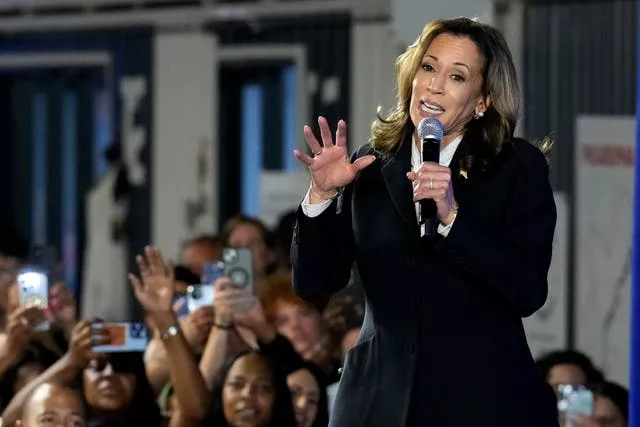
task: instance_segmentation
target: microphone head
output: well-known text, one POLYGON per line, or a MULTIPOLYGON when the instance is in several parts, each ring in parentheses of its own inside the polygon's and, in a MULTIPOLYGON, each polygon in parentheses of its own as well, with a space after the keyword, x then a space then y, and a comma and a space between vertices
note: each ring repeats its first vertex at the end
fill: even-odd
POLYGON ((439 142, 442 140, 444 131, 443 126, 440 121, 436 118, 428 117, 421 120, 418 126, 417 130, 419 139, 422 141, 426 139, 433 139, 439 142))

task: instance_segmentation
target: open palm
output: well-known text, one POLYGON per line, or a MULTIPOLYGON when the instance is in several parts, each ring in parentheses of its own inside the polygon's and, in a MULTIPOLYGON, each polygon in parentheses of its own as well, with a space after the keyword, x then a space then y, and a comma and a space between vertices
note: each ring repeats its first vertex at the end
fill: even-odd
POLYGON ((171 312, 174 298, 174 271, 171 262, 165 262, 160 251, 157 247, 147 246, 145 249, 145 256, 139 255, 135 258, 139 268, 141 279, 131 273, 129 276, 136 297, 139 302, 148 313, 163 312, 171 312))
POLYGON ((325 194, 335 193, 337 189, 345 186, 352 182, 357 172, 369 166, 376 158, 372 155, 364 156, 351 163, 347 150, 346 131, 346 124, 342 119, 338 123, 335 144, 332 138, 330 126, 324 117, 319 117, 318 122, 321 132, 322 146, 308 125, 304 127, 305 138, 311 150, 313 157, 299 150, 294 151, 295 157, 307 166, 312 176, 312 184, 316 190, 325 194))

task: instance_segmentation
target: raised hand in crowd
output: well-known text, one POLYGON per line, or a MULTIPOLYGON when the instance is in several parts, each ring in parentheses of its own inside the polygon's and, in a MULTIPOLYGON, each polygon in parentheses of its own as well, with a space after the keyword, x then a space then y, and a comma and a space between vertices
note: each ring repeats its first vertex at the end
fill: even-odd
POLYGON ((156 322, 156 315, 172 314, 173 301, 175 290, 173 267, 170 261, 165 262, 159 249, 148 245, 145 249, 145 256, 137 255, 136 260, 140 274, 140 278, 132 274, 128 275, 130 280, 137 300, 151 317, 156 327, 160 327, 156 322))
POLYGON ((349 157, 346 138, 347 133, 346 124, 343 120, 338 122, 335 144, 333 140, 328 122, 324 117, 319 117, 318 122, 320 129, 322 145, 317 139, 309 126, 304 126, 304 135, 314 157, 295 149, 294 154, 297 159, 307 166, 311 174, 312 180, 310 194, 311 203, 318 203, 333 198, 339 189, 351 183, 358 172, 373 163, 376 158, 372 155, 366 155, 351 163, 349 157))
POLYGON ((182 329, 186 339, 189 344, 196 352, 200 352, 205 344, 210 331, 214 323, 214 313, 213 306, 202 306, 195 311, 179 319, 179 324, 182 329))
POLYGON ((77 323, 72 329, 68 351, 64 357, 69 367, 77 369, 79 372, 86 368, 92 360, 99 356, 93 351, 93 347, 102 345, 106 345, 110 343, 110 338, 108 330, 102 324, 100 319, 94 318, 93 319, 83 320, 77 323))
POLYGON ((19 360, 32 337, 35 329, 39 324, 45 320, 45 314, 43 310, 37 307, 17 307, 8 317, 6 332, 6 338, 4 342, 0 347, 0 359, 2 359, 2 364, 6 363, 10 366, 14 363, 19 360))
POLYGON ((194 359, 192 351, 181 329, 173 309, 173 304, 175 291, 174 270, 170 262, 165 262, 160 250, 156 247, 148 246, 145 250, 145 256, 140 255, 136 259, 140 273, 140 278, 132 274, 129 276, 136 298, 148 314, 153 325, 158 329, 161 340, 165 347, 170 376, 177 402, 180 409, 179 414, 183 418, 184 424, 189 425, 185 420, 195 423, 205 417, 208 411, 210 396, 202 376, 194 359))

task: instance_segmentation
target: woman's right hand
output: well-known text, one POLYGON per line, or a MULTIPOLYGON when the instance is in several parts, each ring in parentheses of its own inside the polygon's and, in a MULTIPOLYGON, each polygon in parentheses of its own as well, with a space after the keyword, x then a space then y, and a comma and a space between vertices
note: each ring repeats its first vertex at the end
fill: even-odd
POLYGON ((70 363, 74 368, 80 369, 84 369, 91 361, 97 357, 97 354, 92 351, 95 346, 106 345, 110 344, 109 331, 105 328, 100 319, 94 318, 81 321, 75 325, 72 331, 67 355, 70 363))
POLYGON ((331 130, 325 117, 319 117, 318 122, 321 134, 322 146, 308 125, 304 127, 304 135, 314 157, 312 157, 301 151, 295 149, 294 154, 296 158, 307 166, 311 174, 312 181, 311 186, 311 194, 312 198, 328 200, 335 196, 339 188, 344 187, 353 181, 357 172, 367 167, 375 161, 375 155, 366 155, 351 163, 348 155, 346 137, 346 124, 342 119, 338 123, 335 144, 332 138, 331 130))

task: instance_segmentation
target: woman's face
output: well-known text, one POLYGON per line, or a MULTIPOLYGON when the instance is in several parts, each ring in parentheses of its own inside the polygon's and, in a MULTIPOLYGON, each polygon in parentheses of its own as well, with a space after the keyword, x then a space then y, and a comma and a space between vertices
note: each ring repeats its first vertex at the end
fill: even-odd
POLYGON ((231 427, 265 427, 271 419, 275 398, 274 383, 271 371, 267 363, 261 356, 252 353, 242 357, 235 361, 228 373, 224 383, 222 396, 224 416, 231 427))
POLYGON ((246 248, 251 249, 254 274, 261 275, 265 275, 269 264, 270 253, 261 231, 255 226, 248 223, 239 223, 233 230, 229 236, 228 246, 236 248, 246 248))
POLYGON ((439 35, 431 42, 424 56, 420 67, 414 78, 410 103, 410 117, 416 129, 421 120, 428 117, 437 118, 442 124, 446 135, 453 138, 462 134, 467 123, 472 119, 474 112, 484 112, 486 108, 482 93, 484 60, 471 38, 444 33, 439 35))
POLYGON ((298 427, 311 427, 317 416, 320 392, 319 386, 314 377, 307 369, 300 369, 288 375, 287 379, 287 383, 292 395, 294 409, 298 427))
POLYGON ((300 355, 304 355, 313 349, 317 342, 319 344, 322 334, 322 321, 320 313, 312 307, 283 300, 278 300, 275 306, 275 325, 278 332, 289 340, 295 349, 300 355))
POLYGON ((46 384, 37 388, 34 393, 27 402, 23 414, 23 418, 17 425, 27 427, 51 427, 55 426, 68 427, 85 427, 85 417, 82 403, 80 397, 69 388, 55 385, 46 384))
POLYGON ((598 422, 600 427, 627 427, 623 415, 618 407, 608 397, 602 396, 597 396, 594 402, 594 416, 598 422))
POLYGON ((103 411, 118 411, 127 409, 133 400, 136 380, 134 374, 115 373, 112 366, 106 359, 94 359, 84 371, 83 376, 83 381, 85 398, 90 406, 95 409, 103 411))

